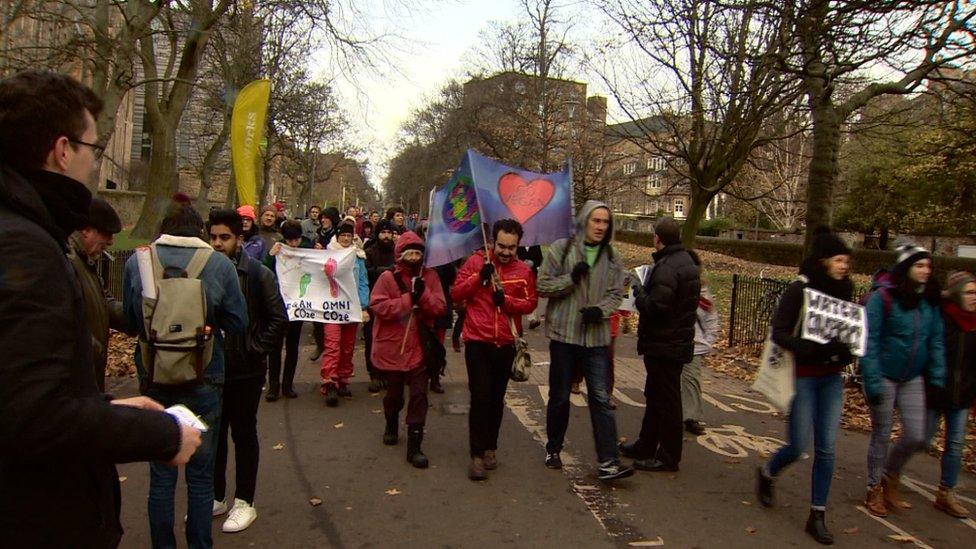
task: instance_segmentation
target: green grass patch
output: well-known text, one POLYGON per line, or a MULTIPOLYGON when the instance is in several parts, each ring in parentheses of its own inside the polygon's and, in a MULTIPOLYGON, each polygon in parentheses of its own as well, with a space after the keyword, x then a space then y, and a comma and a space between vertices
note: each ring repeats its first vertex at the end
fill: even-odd
POLYGON ((140 246, 148 244, 150 240, 133 237, 131 234, 131 230, 124 230, 115 235, 113 244, 109 249, 109 251, 115 251, 130 250, 140 246))

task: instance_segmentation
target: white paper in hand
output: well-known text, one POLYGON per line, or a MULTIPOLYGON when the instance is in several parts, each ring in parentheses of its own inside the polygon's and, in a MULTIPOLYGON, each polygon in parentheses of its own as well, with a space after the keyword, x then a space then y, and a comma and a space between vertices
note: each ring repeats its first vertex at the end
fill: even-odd
POLYGON ((209 428, 205 422, 204 422, 188 408, 180 403, 164 410, 178 420, 180 424, 196 428, 202 432, 206 432, 209 428))

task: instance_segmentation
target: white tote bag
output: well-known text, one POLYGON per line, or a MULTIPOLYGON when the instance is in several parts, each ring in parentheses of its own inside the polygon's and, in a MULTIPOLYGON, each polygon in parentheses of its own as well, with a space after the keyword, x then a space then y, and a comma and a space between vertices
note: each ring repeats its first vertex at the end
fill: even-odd
POLYGON ((793 353, 778 345, 772 341, 772 331, 771 329, 764 343, 757 377, 751 388, 761 393, 772 404, 783 413, 788 413, 795 391, 795 362, 793 353))

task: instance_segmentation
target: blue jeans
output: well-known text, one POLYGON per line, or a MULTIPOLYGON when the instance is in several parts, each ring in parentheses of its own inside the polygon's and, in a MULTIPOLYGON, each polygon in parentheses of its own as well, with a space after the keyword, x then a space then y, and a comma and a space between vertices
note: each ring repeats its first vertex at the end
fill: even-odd
POLYGON ((946 426, 946 436, 945 445, 941 460, 941 474, 940 485, 947 488, 955 488, 961 466, 962 451, 964 446, 969 408, 960 409, 927 409, 926 437, 930 442, 936 434, 939 419, 945 416, 946 426))
MULTIPOLYGON (((213 546, 211 531, 213 501, 214 497, 214 461, 218 432, 220 427, 221 387, 212 385, 203 385, 179 392, 150 389, 146 394, 166 407, 183 404, 199 416, 210 428, 202 434, 202 443, 185 467, 188 501, 186 528, 187 545, 191 548, 209 548, 213 546)), ((148 508, 152 546, 157 549, 167 549, 177 547, 174 532, 174 499, 179 470, 160 462, 151 462, 148 508)))
POLYGON ((835 464, 835 445, 839 427, 843 403, 843 383, 841 375, 837 373, 816 377, 796 377, 795 382, 795 395, 792 402, 788 426, 788 443, 777 451, 767 463, 767 471, 774 477, 783 469, 798 459, 804 451, 809 440, 812 429, 814 437, 814 460, 812 470, 812 482, 811 507, 825 508, 828 497, 835 464))
POLYGON ((575 368, 578 362, 582 366, 586 384, 589 410, 598 459, 600 463, 618 459, 617 432, 614 412, 610 405, 610 396, 608 392, 609 357, 607 353, 607 347, 585 347, 552 340, 550 344, 549 393, 546 422, 548 441, 546 447, 547 453, 556 453, 562 450, 565 436, 568 427, 570 408, 570 390, 575 368))

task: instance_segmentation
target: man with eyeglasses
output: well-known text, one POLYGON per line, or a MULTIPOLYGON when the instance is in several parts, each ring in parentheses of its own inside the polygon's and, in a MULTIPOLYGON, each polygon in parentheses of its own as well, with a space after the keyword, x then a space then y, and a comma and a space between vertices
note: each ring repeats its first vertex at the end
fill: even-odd
POLYGON ((83 183, 95 176, 99 148, 95 121, 103 102, 89 89, 64 74, 28 70, 0 81, 0 255, 5 261, 0 273, 0 347, 5 351, 0 366, 0 530, 4 547, 117 547, 121 539, 119 478, 114 463, 155 460, 184 465, 202 443, 199 430, 182 425, 157 402, 145 397, 111 400, 99 391, 93 376, 91 341, 79 282, 66 257, 69 235, 89 223, 90 193, 83 183))

